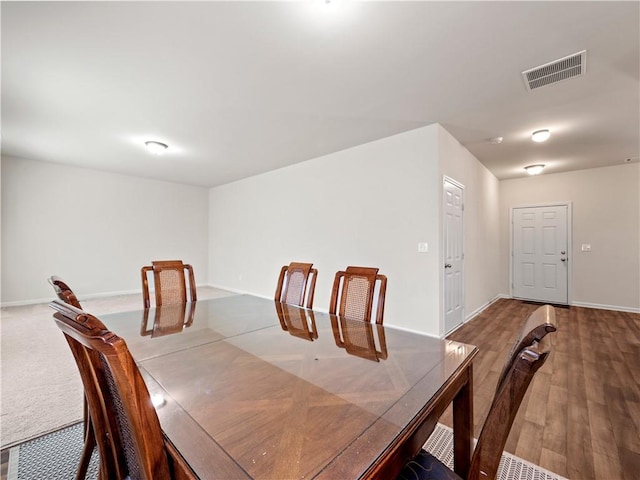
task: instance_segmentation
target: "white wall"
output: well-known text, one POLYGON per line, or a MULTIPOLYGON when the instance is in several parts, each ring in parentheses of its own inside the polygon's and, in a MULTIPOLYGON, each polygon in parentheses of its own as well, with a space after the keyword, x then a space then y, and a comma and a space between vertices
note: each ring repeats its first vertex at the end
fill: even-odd
POLYGON ((640 165, 636 163, 609 167, 509 180, 500 181, 502 274, 501 283, 502 292, 509 294, 509 209, 514 206, 562 201, 572 201, 573 234, 571 266, 573 286, 570 296, 574 304, 635 311, 640 311, 640 165), (591 244, 592 252, 581 252, 581 244, 591 244))
POLYGON ((439 309, 438 288, 438 223, 438 193, 435 183, 438 175, 437 138, 438 126, 434 125, 380 140, 210 190, 210 281, 215 285, 266 296, 273 297, 280 267, 293 261, 312 262, 319 271, 314 304, 317 309, 327 310, 334 273, 349 265, 374 266, 389 278, 385 308, 385 323, 437 334, 439 309), (418 241, 427 241, 431 248, 428 254, 417 253, 418 241))
POLYGON ((2 200, 2 305, 53 299, 53 292, 46 279, 54 273, 65 279, 79 296, 141 290, 140 267, 153 260, 178 258, 194 266, 197 284, 207 284, 208 244, 208 193, 207 189, 22 159, 2 157, 2 200))
POLYGON ((388 278, 384 325, 392 325, 437 335, 442 334, 441 309, 441 215, 442 177, 439 165, 441 150, 449 157, 447 171, 457 172, 456 165, 464 169, 468 186, 467 197, 486 221, 470 221, 465 237, 483 239, 479 249, 483 258, 469 261, 471 279, 482 277, 480 282, 469 282, 467 293, 473 308, 485 304, 498 293, 497 268, 497 228, 497 181, 452 137, 438 125, 431 125, 210 190, 210 280, 214 285, 266 296, 273 296, 280 267, 293 261, 313 262, 319 271, 314 304, 315 309, 328 309, 334 273, 348 265, 377 266, 388 278), (429 242, 429 253, 417 253, 417 242, 429 242), (484 272, 483 266, 492 263, 491 272, 484 272))
POLYGON ((499 233, 500 229, 499 200, 499 183, 496 177, 448 132, 444 128, 440 128, 439 142, 442 174, 464 185, 464 236, 465 318, 469 319, 496 297, 500 291, 500 274, 499 233))

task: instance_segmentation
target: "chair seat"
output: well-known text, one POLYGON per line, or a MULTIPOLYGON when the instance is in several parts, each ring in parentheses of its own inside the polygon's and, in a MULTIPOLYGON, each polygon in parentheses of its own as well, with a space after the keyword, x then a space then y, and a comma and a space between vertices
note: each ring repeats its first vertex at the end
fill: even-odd
POLYGON ((405 465, 396 480, 463 480, 459 476, 452 471, 433 455, 423 449, 418 454, 416 457, 405 465))

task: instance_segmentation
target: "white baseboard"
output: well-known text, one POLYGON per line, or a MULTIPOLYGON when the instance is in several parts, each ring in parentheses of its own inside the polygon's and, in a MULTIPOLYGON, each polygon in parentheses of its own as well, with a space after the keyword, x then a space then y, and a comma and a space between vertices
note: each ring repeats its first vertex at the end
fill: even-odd
POLYGON ((0 308, 11 307, 24 306, 31 305, 49 303, 57 297, 53 296, 46 298, 38 299, 34 299, 22 301, 4 302, 0 304, 0 308))
MULTIPOLYGON (((142 289, 134 289, 136 290, 113 291, 109 292, 93 293, 78 295, 78 298, 80 302, 87 300, 97 299, 117 296, 126 295, 131 295, 138 294, 142 300, 142 289)), ((14 307, 48 303, 57 298, 52 289, 52 293, 51 297, 36 299, 25 300, 21 301, 5 302, 1 303, 0 307, 14 307)), ((197 289, 199 287, 210 286, 210 285, 205 284, 203 285, 196 285, 197 289)), ((154 290, 150 289, 150 294, 154 295, 154 290)))
MULTIPOLYGON (((80 301, 124 295, 137 294, 142 295, 142 290, 128 290, 126 291, 118 291, 97 293, 80 295, 77 297, 80 301)), ((57 298, 53 291, 51 297, 10 302, 5 302, 0 305, 2 308, 7 307, 24 306, 38 304, 48 303, 57 298)))
POLYGON ((251 295, 257 297, 268 299, 272 299, 274 297, 269 297, 265 295, 256 294, 256 293, 227 286, 218 285, 214 284, 207 284, 206 286, 235 293, 243 295, 251 295))
POLYGON ((411 333, 430 337, 435 338, 443 338, 436 335, 430 334, 423 331, 402 327, 389 323, 384 323, 384 328, 389 327, 394 329, 411 333))
MULTIPOLYGON (((273 300, 273 296, 269 296, 265 295, 257 294, 256 293, 234 288, 231 288, 227 286, 218 285, 214 284, 207 284, 206 286, 213 288, 224 290, 235 293, 240 294, 244 294, 266 299, 273 300)), ((312 310, 324 313, 328 313, 328 308, 319 308, 314 306, 312 310)))
POLYGON ((235 293, 240 294, 250 294, 249 292, 233 288, 231 288, 227 286, 223 286, 215 284, 206 284, 207 287, 209 287, 224 290, 235 293))
POLYGON ((498 294, 492 299, 469 314, 465 316, 463 322, 444 334, 439 338, 444 338, 450 335, 465 325, 472 320, 490 306, 498 300, 505 298, 513 298, 508 295, 502 294, 498 294))
MULTIPOLYGON (((142 289, 138 290, 116 291, 110 292, 98 293, 82 295, 79 296, 79 300, 89 300, 110 297, 116 296, 138 294, 142 297, 142 289)), ((153 290, 150 290, 150 294, 154 292, 153 290)))
POLYGON ((640 308, 628 307, 607 305, 587 303, 585 302, 575 302, 575 301, 571 303, 571 307, 572 306, 597 309, 616 311, 631 313, 640 313, 640 308))
POLYGON ((470 321, 498 300, 505 298, 512 298, 505 294, 498 294, 488 302, 483 305, 472 312, 470 314, 466 315, 465 319, 463 323, 464 324, 470 321))
MULTIPOLYGON (((631 313, 640 313, 640 308, 611 305, 597 304, 585 302, 572 301, 569 306, 571 306, 616 311, 631 313)), ((504 294, 499 294, 490 301, 470 314, 466 316, 464 323, 465 323, 471 320, 496 301, 503 298, 508 299, 514 298, 510 295, 504 294)))

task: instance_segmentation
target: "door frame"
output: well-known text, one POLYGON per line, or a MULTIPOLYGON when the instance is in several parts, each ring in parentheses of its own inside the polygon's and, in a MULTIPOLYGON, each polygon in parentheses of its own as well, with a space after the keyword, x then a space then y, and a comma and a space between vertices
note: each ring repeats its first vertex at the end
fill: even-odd
POLYGON ((442 305, 440 319, 440 326, 441 338, 450 333, 463 326, 466 322, 466 302, 465 279, 465 250, 466 245, 464 231, 465 233, 465 186, 460 182, 446 175, 443 175, 440 196, 440 214, 441 242, 443 247, 440 252, 441 284, 441 299, 442 305), (444 223, 445 218, 444 213, 444 187, 447 182, 461 189, 462 193, 462 224, 461 228, 462 244, 462 266, 461 270, 462 282, 461 286, 462 302, 462 320, 460 324, 455 327, 450 331, 445 331, 446 327, 445 317, 446 319, 446 292, 445 288, 446 284, 445 278, 444 257, 445 254, 444 249, 445 232, 444 223))
POLYGON ((514 254, 513 241, 513 213, 514 209, 527 208, 565 206, 567 207, 567 257, 568 261, 567 270, 567 305, 572 305, 572 266, 574 261, 572 243, 572 201, 560 201, 555 202, 528 204, 524 204, 511 206, 509 210, 509 294, 512 299, 513 297, 513 258, 514 254))

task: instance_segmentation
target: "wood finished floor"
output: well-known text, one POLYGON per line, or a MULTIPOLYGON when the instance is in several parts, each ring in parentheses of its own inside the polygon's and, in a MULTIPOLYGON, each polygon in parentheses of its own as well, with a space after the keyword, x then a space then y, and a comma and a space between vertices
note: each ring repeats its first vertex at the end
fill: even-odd
MULTIPOLYGON (((640 315, 636 314, 575 307, 566 308, 556 307, 556 315, 558 330, 553 341, 552 352, 546 363, 537 374, 524 399, 504 450, 573 480, 635 480, 640 479, 640 315)), ((504 360, 522 320, 539 305, 503 298, 492 305, 478 316, 446 338, 476 345, 480 351, 474 362, 474 430, 477 439, 487 413, 504 360)), ((451 408, 440 421, 451 426, 451 408)))

